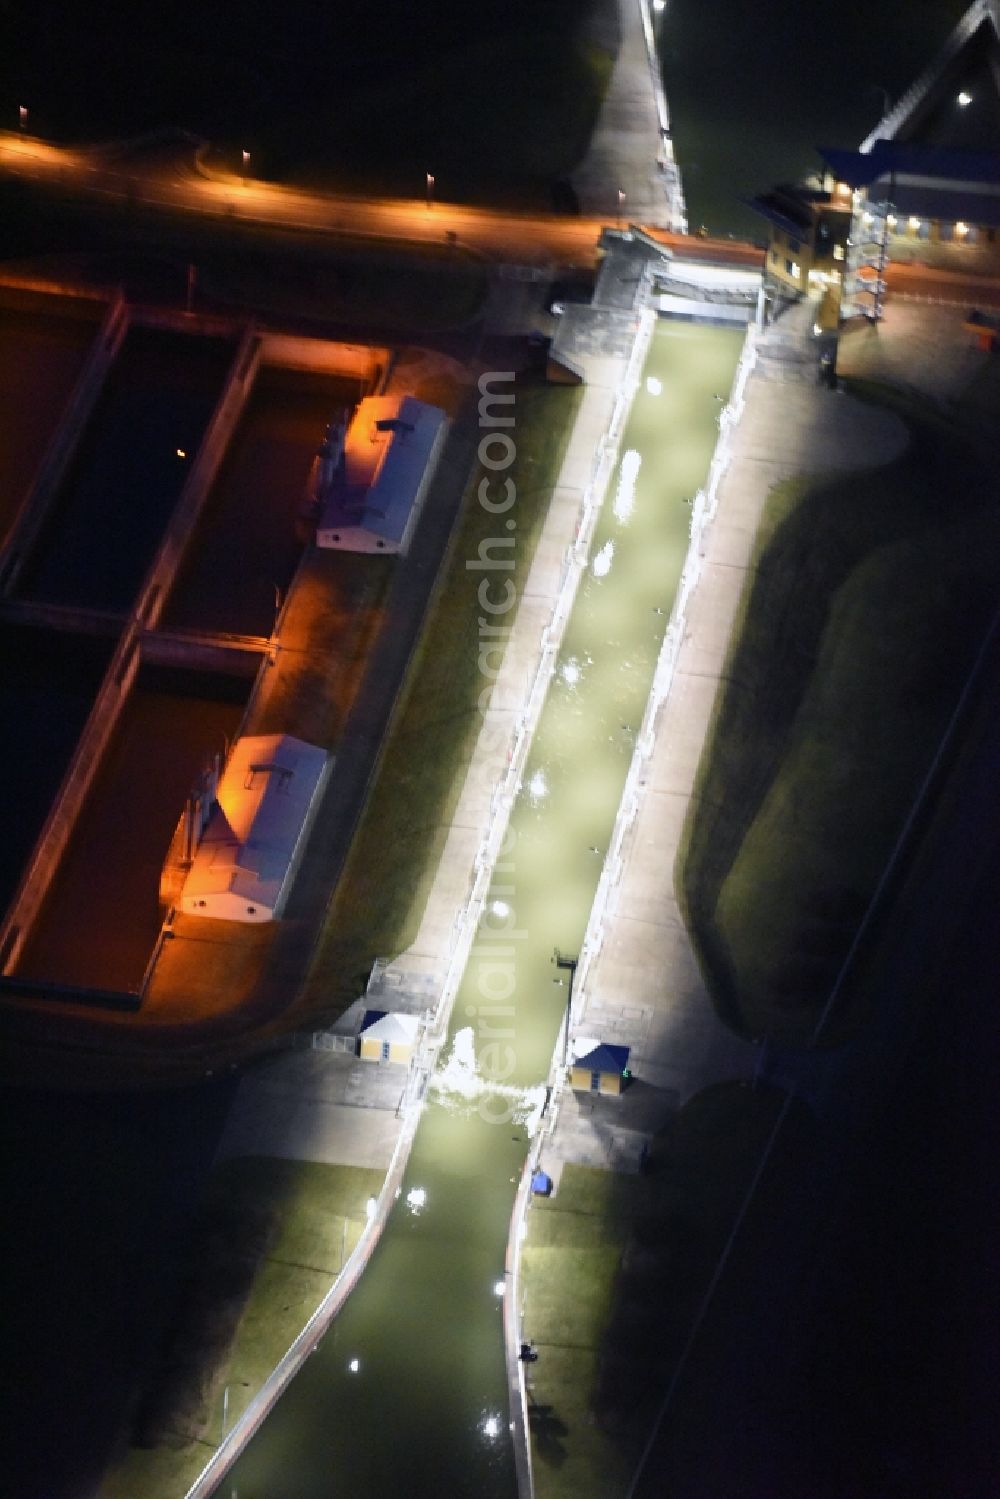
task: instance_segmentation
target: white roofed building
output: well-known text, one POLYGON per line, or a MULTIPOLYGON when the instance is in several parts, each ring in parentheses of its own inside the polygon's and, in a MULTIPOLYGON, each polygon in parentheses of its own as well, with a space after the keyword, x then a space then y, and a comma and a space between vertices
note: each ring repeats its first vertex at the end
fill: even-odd
POLYGON ((446 430, 445 412, 412 396, 400 394, 362 399, 349 425, 334 471, 326 479, 319 500, 317 542, 320 547, 361 552, 404 553, 414 532, 446 430))
POLYGON ((418 1016, 400 1012, 389 1012, 374 1009, 364 1012, 358 1036, 358 1054, 361 1060, 409 1064, 418 1040, 421 1022, 418 1016))
POLYGON ((332 760, 323 750, 288 735, 243 736, 235 744, 216 792, 215 800, 183 886, 178 908, 186 914, 245 922, 268 922, 279 917, 288 895, 297 864, 332 760))

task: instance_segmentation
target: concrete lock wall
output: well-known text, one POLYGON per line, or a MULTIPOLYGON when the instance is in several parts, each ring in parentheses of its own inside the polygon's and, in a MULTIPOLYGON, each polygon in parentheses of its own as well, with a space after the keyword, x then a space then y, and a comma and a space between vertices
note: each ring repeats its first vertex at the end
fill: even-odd
POLYGON ((182 668, 203 673, 253 680, 266 656, 267 640, 254 636, 201 634, 196 632, 172 633, 168 631, 146 632, 140 638, 142 663, 167 668, 182 668))
POLYGON ((37 919, 51 881, 66 850, 89 791, 95 779, 138 672, 140 653, 132 632, 127 630, 114 654, 66 774, 47 817, 0 932, 0 951, 3 973, 11 972, 37 919))
POLYGON ((384 347, 335 342, 304 336, 263 331, 261 335, 263 362, 270 365, 320 374, 353 376, 363 382, 373 391, 390 361, 390 350, 384 347))
POLYGON ((95 336, 91 349, 34 481, 24 498, 0 556, 0 596, 8 596, 13 592, 23 565, 49 513, 103 388, 109 371, 124 341, 130 322, 129 308, 120 292, 111 304, 95 336))
POLYGON ((139 593, 134 612, 144 628, 153 629, 159 619, 185 556, 238 423, 244 412, 261 363, 261 340, 252 326, 244 332, 221 394, 175 507, 163 539, 139 593))
POLYGON ((171 519, 168 530, 151 567, 112 659, 67 771, 0 930, 0 952, 3 972, 9 973, 15 965, 41 909, 48 887, 63 857, 135 681, 142 658, 142 630, 156 620, 184 555, 185 543, 190 536, 250 392, 260 361, 260 345, 252 329, 248 329, 241 341, 221 395, 171 519))
POLYGON ((120 290, 114 287, 100 288, 31 277, 24 277, 3 273, 0 277, 0 305, 20 311, 37 311, 68 316, 91 317, 95 306, 108 306, 120 298, 120 290))

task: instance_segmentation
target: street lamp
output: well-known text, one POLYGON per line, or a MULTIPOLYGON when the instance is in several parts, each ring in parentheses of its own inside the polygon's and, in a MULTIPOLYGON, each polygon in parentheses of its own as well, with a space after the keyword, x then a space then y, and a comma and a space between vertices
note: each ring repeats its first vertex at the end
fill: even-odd
POLYGON ((563 1037, 562 1058, 562 1067, 564 1072, 567 1064, 573 993, 573 985, 579 957, 563 954, 557 947, 553 951, 552 961, 558 969, 565 971, 569 973, 567 1003, 563 1037))
POLYGON ((426 205, 428 210, 432 207, 435 184, 435 177, 431 172, 426 172, 426 205))
POLYGON ((250 162, 250 152, 246 149, 242 149, 242 169, 243 185, 246 185, 249 164, 250 162))
POLYGON ((19 126, 22 131, 26 130, 28 121, 28 108, 22 104, 19 107, 19 126))
POLYGON ((617 191, 617 215, 618 227, 620 230, 622 226, 623 208, 626 196, 625 192, 620 186, 617 191))
POLYGON ((279 646, 279 640, 278 623, 283 599, 280 587, 272 582, 272 586, 274 597, 274 616, 272 630, 269 645, 269 660, 271 665, 276 664, 279 646))

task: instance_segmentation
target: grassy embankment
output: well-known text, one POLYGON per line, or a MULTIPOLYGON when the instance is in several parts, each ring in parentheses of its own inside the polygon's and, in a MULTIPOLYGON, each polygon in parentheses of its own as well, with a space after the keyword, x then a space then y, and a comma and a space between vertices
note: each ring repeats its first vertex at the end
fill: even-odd
POLYGON ((146 1394, 133 1416, 129 1443, 100 1488, 103 1499, 128 1499, 139 1492, 147 1499, 176 1499, 198 1475, 221 1436, 224 1404, 229 1427, 238 1418, 335 1280, 366 1222, 365 1201, 381 1189, 383 1175, 377 1170, 273 1159, 252 1158, 226 1161, 210 1177, 189 1247, 181 1314, 167 1338, 146 1394))
MULTIPOLYGON (((528 1368, 534 1471, 538 1499, 618 1499, 624 1491, 780 1107, 781 1096, 726 1083, 696 1096, 653 1143, 646 1175, 628 1176, 585 1167, 565 1166, 557 1195, 532 1203, 522 1255, 525 1304, 523 1327, 538 1348, 539 1361, 528 1368)), ((806 1138, 797 1115, 774 1162, 779 1177, 791 1168, 806 1138)), ((767 1212, 749 1217, 744 1237, 754 1242, 767 1232, 767 1212)))
MULTIPOLYGON (((776 487, 768 501, 710 735, 704 752, 678 863, 685 914, 721 1015, 742 1032, 802 1043, 810 1035, 952 711, 994 606, 1000 575, 1000 521, 993 470, 976 444, 936 417, 916 398, 867 387, 857 393, 894 405, 910 426, 909 451, 883 469, 844 477, 795 479, 776 487)), ((840 1012, 838 1033, 860 1020, 848 1003, 840 1012)))
MULTIPOLYGON (((409 673, 395 722, 319 944, 308 987, 307 1002, 337 1013, 350 1003, 376 957, 398 953, 414 938, 482 723, 478 701, 484 682, 479 669, 479 607, 476 595, 481 574, 466 569, 466 560, 477 556, 480 542, 496 533, 497 521, 476 502, 477 488, 484 471, 477 470, 469 486, 442 580, 409 673)), ((510 472, 516 484, 517 564, 510 576, 519 595, 527 577, 579 399, 578 391, 520 379, 515 387, 516 459, 510 472)))

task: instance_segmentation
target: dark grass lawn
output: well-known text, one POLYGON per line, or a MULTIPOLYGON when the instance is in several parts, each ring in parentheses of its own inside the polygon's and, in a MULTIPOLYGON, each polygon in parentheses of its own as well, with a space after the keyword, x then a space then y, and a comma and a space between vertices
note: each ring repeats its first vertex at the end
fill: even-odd
POLYGON ((183 126, 233 150, 250 149, 256 173, 287 180, 290 176, 345 187, 423 194, 425 171, 437 174, 441 197, 507 199, 548 206, 551 182, 569 170, 584 150, 609 71, 608 57, 593 47, 588 19, 593 4, 570 0, 478 0, 434 0, 418 7, 401 0, 384 0, 376 7, 291 0, 278 11, 222 0, 200 16, 168 7, 138 10, 121 0, 107 0, 99 22, 68 0, 56 0, 44 17, 22 5, 16 90, 11 76, 8 96, 31 98, 31 127, 45 137, 74 140, 111 138, 167 126, 183 126))
MULTIPOLYGON (((776 487, 770 498, 698 779, 678 864, 685 913, 720 1014, 737 1029, 800 1044, 808 1039, 956 702, 993 610, 1000 580, 1000 525, 994 475, 978 451, 908 398, 890 397, 911 428, 910 449, 887 468, 842 478, 794 480, 776 487)), ((839 1015, 848 1029, 861 1018, 848 1002, 839 1015)))
MULTIPOLYGON (((530 1409, 536 1488, 539 1499, 619 1499, 625 1490, 762 1154, 782 1107, 781 1095, 725 1083, 696 1096, 654 1142, 646 1175, 628 1176, 585 1167, 565 1166, 557 1195, 533 1202, 523 1254, 525 1305, 523 1327, 539 1350, 539 1361, 530 1367, 530 1409)), ((774 1162, 783 1179, 809 1140, 803 1117, 792 1114, 774 1162)), ((752 1234, 762 1231, 754 1218, 752 1234)))
POLYGON ((342 98, 323 103, 318 114, 315 133, 277 129, 267 135, 275 172, 282 177, 354 188, 366 192, 390 191, 412 197, 424 194, 426 172, 433 171, 439 200, 553 207, 552 185, 567 177, 586 150, 614 60, 579 36, 579 17, 558 5, 535 8, 530 20, 512 24, 498 36, 449 42, 399 77, 378 79, 342 98), (339 149, 315 149, 320 140, 339 144, 339 149))
POLYGON ((238 1418, 334 1282, 366 1223, 366 1201, 382 1188, 383 1172, 355 1167, 268 1158, 241 1158, 218 1164, 207 1181, 181 1272, 181 1288, 160 1353, 133 1414, 130 1435, 100 1486, 104 1499, 127 1499, 140 1491, 145 1499, 174 1499, 195 1479, 220 1437, 224 1403, 228 1425, 238 1418))
MULTIPOLYGON (((497 523, 476 500, 483 469, 473 474, 423 635, 410 669, 387 745, 322 936, 308 984, 307 1000, 336 1015, 356 997, 359 976, 366 975, 376 957, 397 954, 415 936, 482 722, 477 699, 484 684, 479 668, 478 573, 466 569, 466 559, 477 556, 480 542, 496 532, 497 523)), ((515 386, 517 455, 510 472, 517 486, 517 567, 509 575, 519 595, 523 589, 572 425, 580 394, 566 387, 548 387, 525 378, 515 386)))

